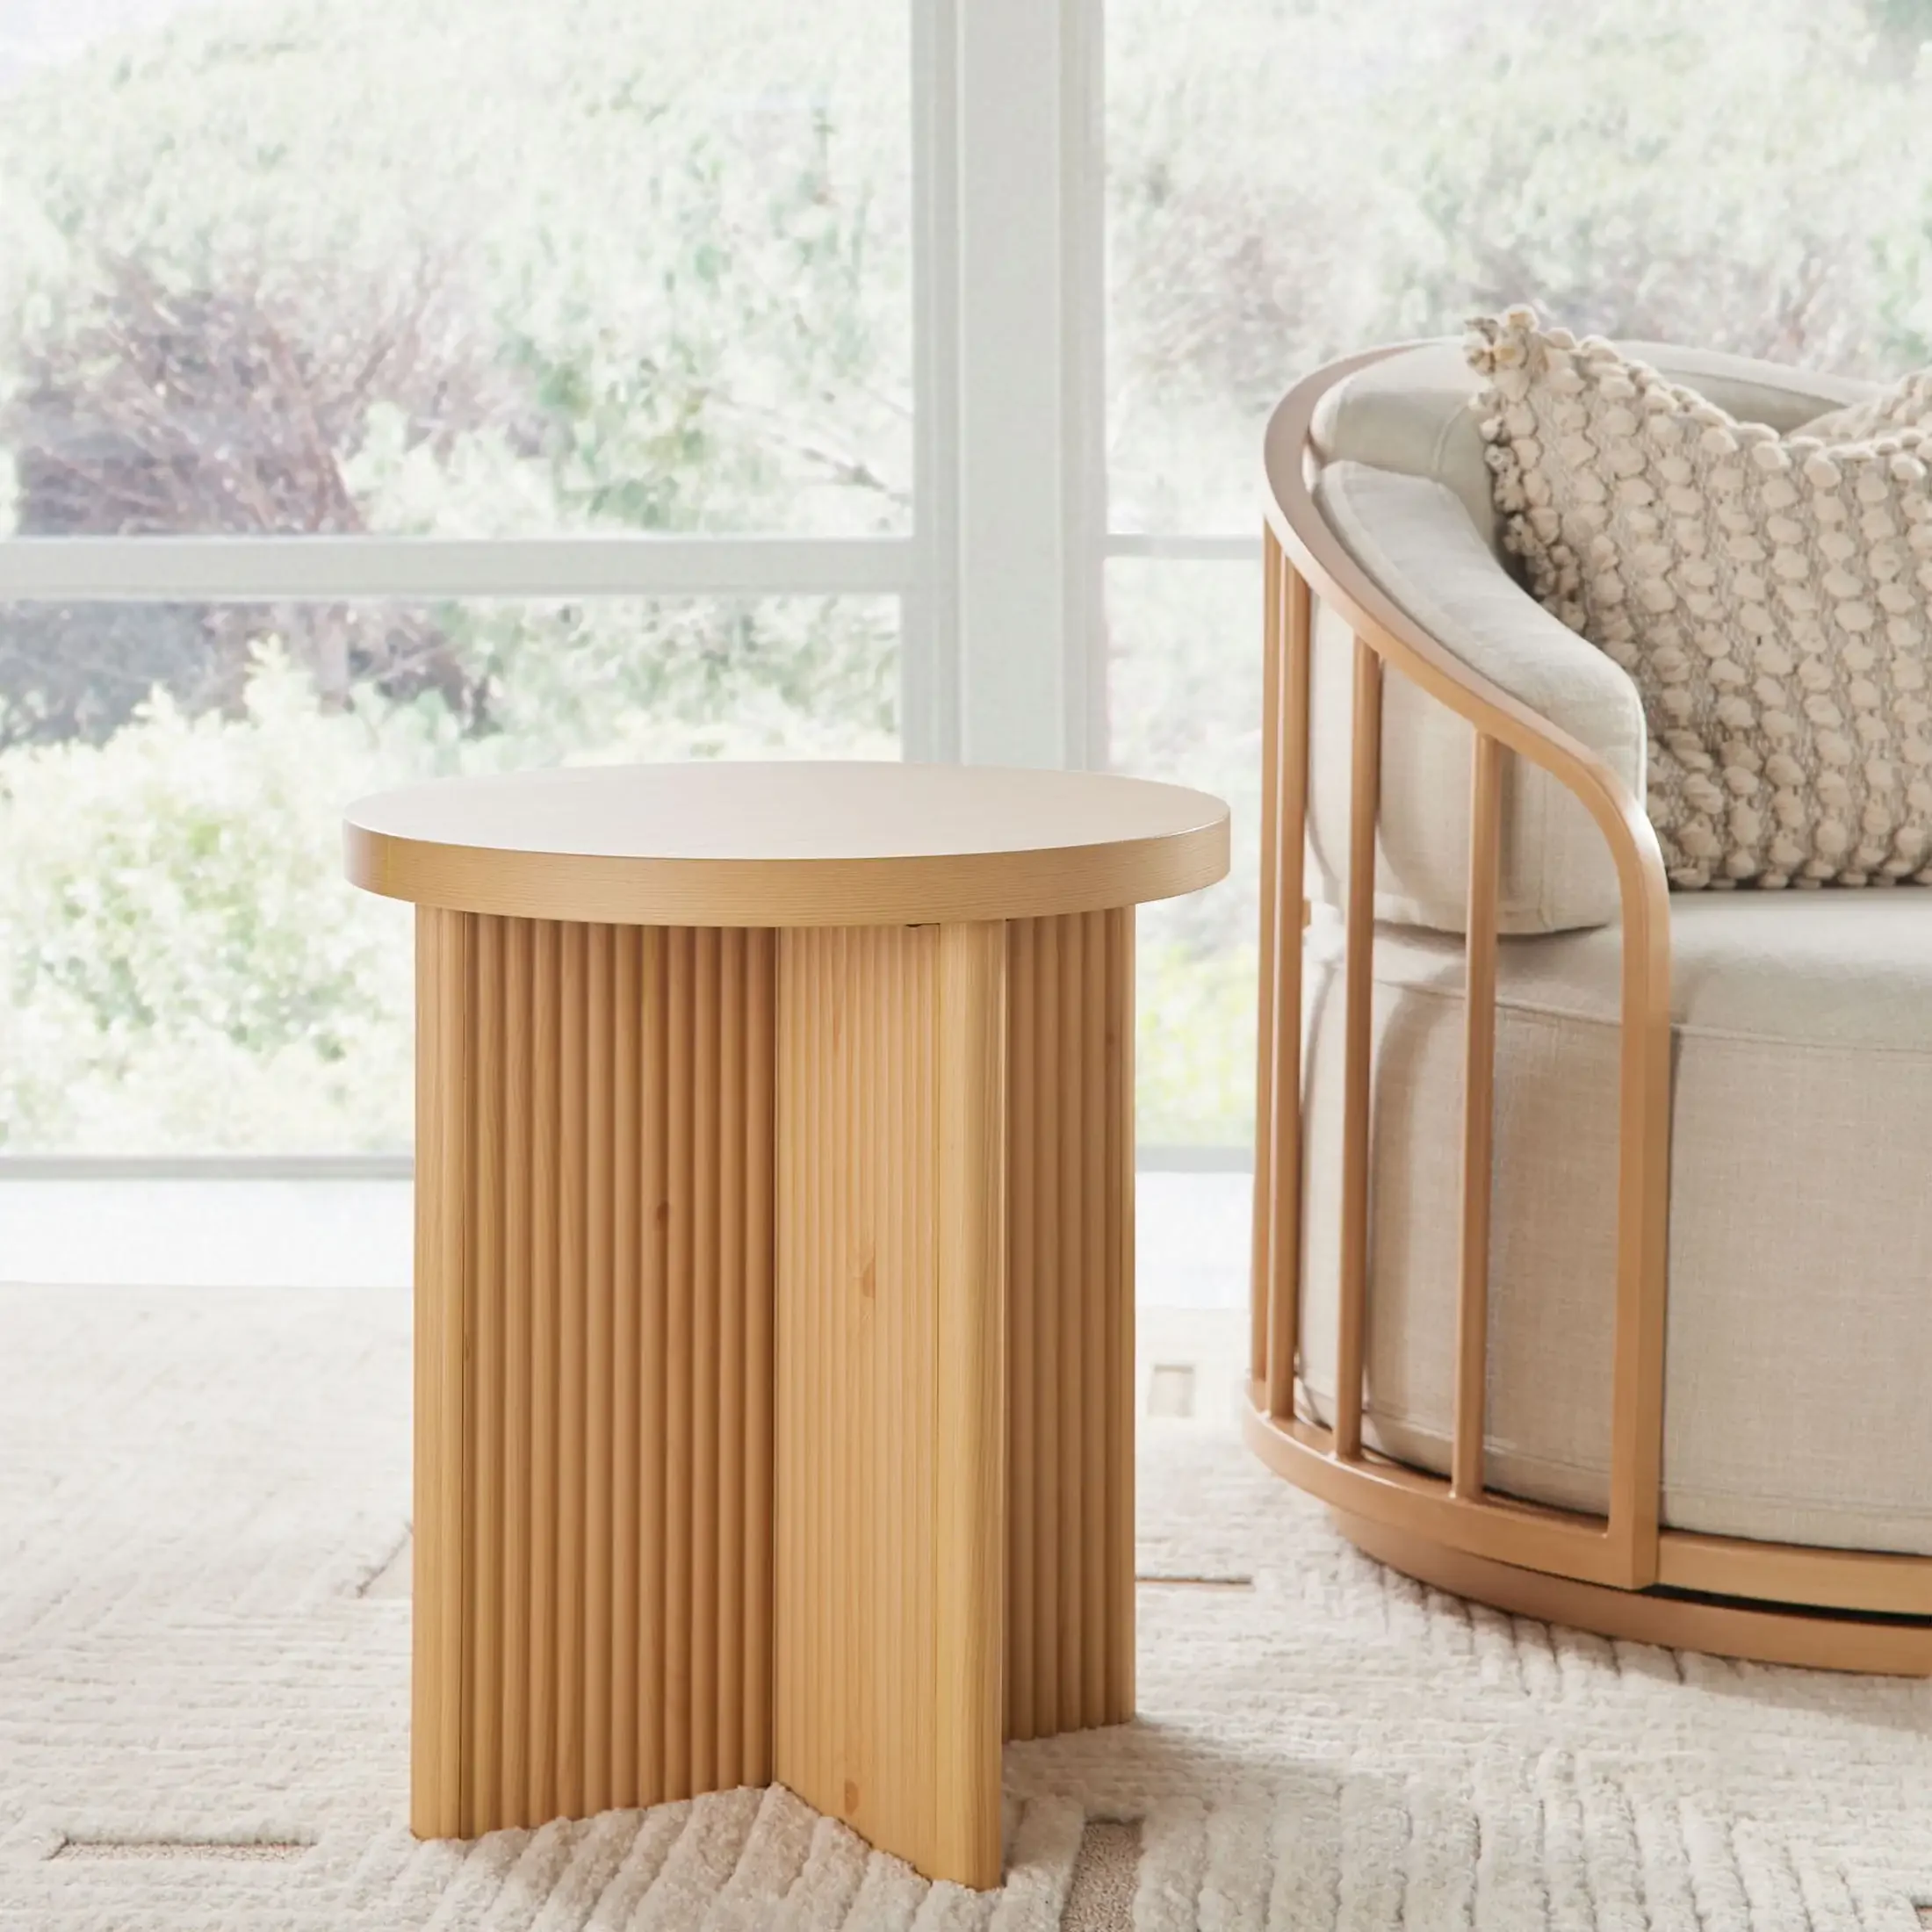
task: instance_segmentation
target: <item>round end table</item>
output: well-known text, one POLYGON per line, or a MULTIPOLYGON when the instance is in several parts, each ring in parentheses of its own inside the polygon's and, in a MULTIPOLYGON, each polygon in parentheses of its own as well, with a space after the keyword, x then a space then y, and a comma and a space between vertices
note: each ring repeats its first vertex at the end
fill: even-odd
POLYGON ((350 878, 419 907, 412 1826, 422 1835, 459 1835, 776 1779, 928 1875, 984 1888, 1000 1878, 1000 1742, 1127 1719, 1133 1712, 1133 905, 1210 884, 1228 869, 1228 808, 1200 792, 1111 776, 955 766, 715 763, 574 769, 422 785, 357 802, 344 821, 350 878))

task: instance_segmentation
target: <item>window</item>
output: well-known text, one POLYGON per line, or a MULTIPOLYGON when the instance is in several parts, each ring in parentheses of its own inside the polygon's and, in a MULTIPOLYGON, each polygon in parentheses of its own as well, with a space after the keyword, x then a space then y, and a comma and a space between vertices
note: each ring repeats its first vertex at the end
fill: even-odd
POLYGON ((412 978, 409 908, 352 889, 342 876, 340 808, 350 797, 419 778, 579 761, 726 756, 896 756, 897 609, 893 601, 860 596, 393 603, 26 605, 0 612, 0 658, 12 690, 39 690, 33 671, 82 662, 90 674, 38 708, 46 728, 0 750, 9 836, 0 846, 0 928, 11 998, 0 1010, 0 1145, 16 1156, 398 1155, 410 1150, 412 978), (347 667, 325 697, 319 664, 347 667), (76 716, 75 693, 101 708, 76 716))
POLYGON ((52 14, 16 44, 54 56, 14 79, 0 136, 12 329, 7 421, 15 529, 28 534, 336 533, 489 537, 714 530, 854 536, 907 530, 913 518, 909 10, 898 0, 840 0, 827 11, 749 0, 641 9, 607 0, 526 6, 502 0, 339 0, 328 6, 151 0, 146 7, 95 9, 103 33, 60 57, 71 28, 52 14))
POLYGON ((1924 0, 1530 0, 1503 9, 1458 0, 1107 0, 1105 68, 1107 691, 1112 757, 1136 772, 1193 779, 1236 804, 1234 874, 1209 894, 1143 913, 1143 1141, 1244 1142, 1251 1109, 1257 794, 1258 784, 1258 446, 1265 415, 1291 380, 1333 357, 1376 344, 1457 332, 1468 314, 1528 299, 1580 332, 1698 344, 1876 377, 1932 362, 1932 6, 1924 0))
POLYGON ((1468 309, 1530 298, 1580 329, 1683 339, 1874 373, 1932 360, 1928 0, 1528 0, 1504 11, 1451 0, 64 0, 0 17, 0 1154, 393 1149, 400 996, 360 1000, 401 955, 334 882, 328 825, 345 793, 394 775, 510 761, 763 750, 1099 764, 1202 784, 1236 805, 1235 873, 1221 888, 1143 914, 1142 1136, 1150 1159, 1238 1165, 1250 1132, 1258 771, 1258 432, 1269 404, 1295 376, 1353 347, 1455 328, 1468 309), (298 943, 290 895, 330 891, 328 945, 298 943), (252 1114, 277 1065, 333 1099, 252 1114), (162 1092, 184 1056, 229 1071, 191 1104, 162 1092), (283 838, 242 797, 273 773, 283 838), (187 955, 220 959, 215 985, 188 986, 187 955))
POLYGON ((918 565, 919 412, 915 402, 913 11, 900 0, 848 0, 808 13, 775 0, 714 0, 703 7, 436 0, 106 0, 6 12, 0 47, 0 1155, 19 1156, 407 1155, 410 980, 407 915, 341 880, 339 808, 357 793, 410 777, 532 763, 693 755, 883 756, 945 748, 929 702, 934 627, 918 565))

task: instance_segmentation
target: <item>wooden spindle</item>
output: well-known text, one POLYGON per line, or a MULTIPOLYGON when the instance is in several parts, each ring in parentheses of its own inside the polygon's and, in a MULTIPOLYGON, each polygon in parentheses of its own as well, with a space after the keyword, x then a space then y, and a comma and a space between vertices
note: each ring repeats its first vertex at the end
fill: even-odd
POLYGON ((1285 650, 1279 689, 1280 801, 1274 918, 1270 1109, 1268 1381, 1269 1414, 1279 1419, 1292 1419, 1299 1332, 1301 1242, 1301 1034, 1304 870, 1308 773, 1312 602, 1308 584, 1295 570, 1284 566, 1280 585, 1285 602, 1285 650))
POLYGON ((1466 1019, 1460 1261, 1451 1494, 1477 1499, 1483 1493, 1489 1280, 1502 763, 1500 741, 1479 731, 1474 736, 1471 794, 1466 964, 1466 1019))
POLYGON ((1275 956, 1278 845, 1282 809, 1279 793, 1280 717, 1283 560, 1278 538, 1264 525, 1264 628, 1262 768, 1260 799, 1260 898, 1252 1244, 1251 1274, 1251 1379, 1258 1382, 1268 1380, 1270 1320, 1273 1289, 1272 1193, 1274 1171, 1272 1135, 1272 1115, 1273 1027, 1277 992, 1275 956))
POLYGON ((1344 1102, 1335 1452, 1343 1460, 1359 1459, 1361 1450, 1368 1251, 1372 1017, 1376 825, 1379 804, 1382 673, 1381 660, 1370 645, 1358 637, 1354 656, 1350 856, 1347 887, 1344 1029, 1344 1102))

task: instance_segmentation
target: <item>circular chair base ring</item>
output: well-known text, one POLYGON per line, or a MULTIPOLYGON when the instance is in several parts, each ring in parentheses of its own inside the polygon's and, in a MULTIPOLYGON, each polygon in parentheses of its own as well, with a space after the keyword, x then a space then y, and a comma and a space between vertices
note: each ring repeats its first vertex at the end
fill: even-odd
POLYGON ((1612 1588, 1520 1568, 1455 1549, 1339 1510, 1330 1510, 1339 1532, 1365 1554, 1425 1584, 1506 1611, 1612 1638, 1772 1664, 1899 1676, 1932 1676, 1932 1623, 1871 1618, 1612 1588))

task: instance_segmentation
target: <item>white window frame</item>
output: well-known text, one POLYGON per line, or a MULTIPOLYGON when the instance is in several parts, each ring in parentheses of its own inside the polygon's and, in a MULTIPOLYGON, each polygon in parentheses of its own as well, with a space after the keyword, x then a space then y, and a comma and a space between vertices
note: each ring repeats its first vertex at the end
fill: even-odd
MULTIPOLYGON (((905 0, 911 14, 915 519, 911 535, 873 537, 628 535, 470 540, 379 536, 32 537, 0 540, 0 601, 337 602, 382 599, 829 595, 891 596, 900 608, 900 742, 907 760, 1096 768, 1107 764, 1104 572, 1110 556, 1250 561, 1253 538, 1118 535, 1108 529, 1106 462, 1104 0, 905 0)), ((249 1158, 0 1157, 0 1172, 407 1172, 407 1160, 268 1156, 249 1158)), ((1240 1150, 1142 1150, 1143 1165, 1244 1165, 1240 1150)))

